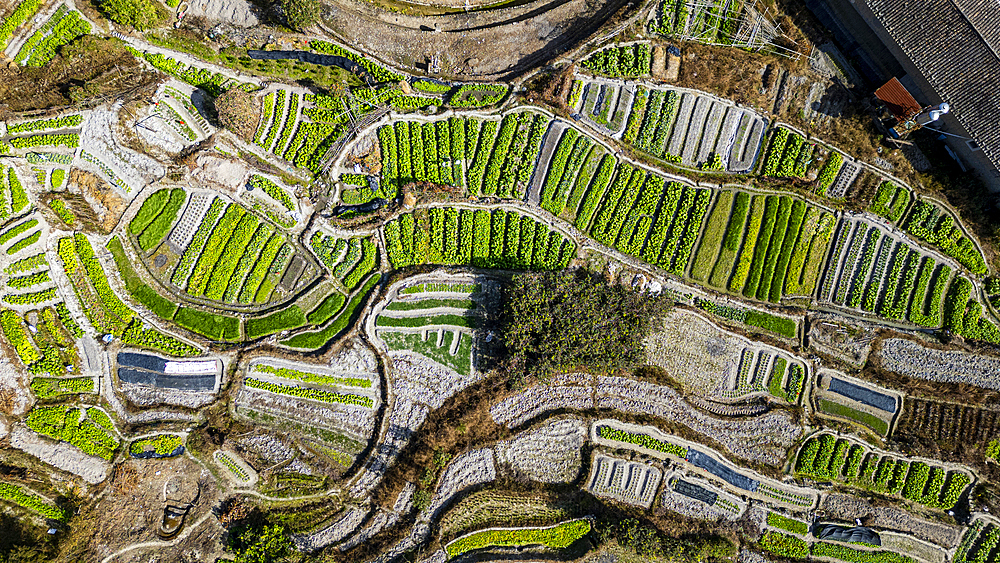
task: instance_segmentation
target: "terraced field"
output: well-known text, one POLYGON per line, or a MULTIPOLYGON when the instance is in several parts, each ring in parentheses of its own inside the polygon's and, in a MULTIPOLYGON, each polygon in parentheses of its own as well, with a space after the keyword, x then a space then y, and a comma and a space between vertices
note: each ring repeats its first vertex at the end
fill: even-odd
MULTIPOLYGON (((197 225, 169 278, 170 282, 191 296, 245 305, 270 302, 275 296, 289 293, 301 282, 306 269, 305 260, 295 255, 293 247, 279 230, 239 204, 229 203, 220 198, 211 199, 206 209, 203 201, 188 206, 180 220, 181 228, 197 225), (204 213, 199 219, 197 215, 200 211, 204 213)), ((176 238, 187 238, 179 233, 176 238)))
POLYGON ((818 297, 823 302, 889 319, 904 320, 926 327, 942 326, 942 300, 952 276, 952 268, 905 239, 888 232, 886 228, 863 219, 845 216, 839 223, 833 245, 834 250, 824 276, 818 297))
POLYGON ((622 86, 614 82, 582 80, 580 88, 583 94, 574 109, 599 129, 648 154, 665 161, 692 167, 723 170, 734 173, 745 173, 752 170, 759 154, 768 122, 756 114, 707 95, 689 92, 654 89, 632 84, 622 86))

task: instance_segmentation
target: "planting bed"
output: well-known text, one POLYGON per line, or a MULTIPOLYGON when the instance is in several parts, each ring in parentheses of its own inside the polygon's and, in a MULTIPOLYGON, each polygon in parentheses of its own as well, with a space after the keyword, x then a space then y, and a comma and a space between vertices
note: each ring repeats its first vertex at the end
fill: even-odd
POLYGON ((501 209, 480 210, 434 207, 406 214, 384 226, 384 232, 389 258, 394 268, 423 264, 451 264, 510 269, 552 270, 565 267, 575 253, 575 244, 561 233, 556 231, 526 215, 501 209))
POLYGON ((673 388, 620 377, 598 377, 596 381, 586 376, 570 374, 559 376, 547 384, 540 384, 530 387, 496 403, 490 409, 491 415, 497 423, 514 428, 545 413, 562 409, 586 410, 594 408, 607 409, 630 414, 651 416, 681 424, 719 444, 737 457, 765 464, 780 465, 788 450, 801 434, 801 430, 786 413, 778 411, 759 416, 725 419, 709 416, 694 408, 673 388))
POLYGON ((788 354, 775 349, 722 330, 699 315, 686 310, 674 309, 665 316, 663 327, 649 336, 645 344, 648 361, 663 368, 684 387, 685 391, 707 399, 735 402, 770 392, 773 396, 795 402, 804 382, 804 362, 795 358, 790 366, 788 354), (793 383, 791 378, 785 378, 786 372, 797 374, 798 380, 793 383))
POLYGON ((902 402, 902 396, 887 389, 882 388, 861 379, 849 378, 842 373, 823 368, 818 374, 818 385, 814 394, 817 408, 821 412, 835 417, 848 419, 868 428, 883 437, 887 436, 893 420, 902 402))
POLYGON ((715 521, 722 520, 735 520, 744 514, 746 507, 745 502, 702 479, 691 475, 667 477, 667 483, 660 498, 661 505, 668 510, 690 517, 698 519, 715 521))
POLYGON ((662 476, 662 471, 650 465, 638 462, 632 462, 598 453, 591 460, 591 474, 588 480, 587 488, 595 495, 614 499, 629 504, 640 506, 648 509, 652 504, 662 476))
POLYGON ((895 234, 862 218, 845 217, 840 222, 834 244, 834 252, 828 264, 819 296, 821 301, 889 319, 906 320, 922 326, 935 327, 941 325, 944 290, 951 278, 951 268, 945 264, 938 264, 932 256, 923 255, 921 249, 895 234))
MULTIPOLYGON (((637 123, 634 135, 626 131, 623 135, 624 141, 657 158, 691 167, 701 166, 707 168, 714 155, 720 169, 736 173, 747 172, 752 169, 757 157, 766 127, 765 120, 756 114, 710 97, 686 92, 658 90, 629 84, 626 88, 635 88, 634 98, 649 98, 649 104, 632 104, 631 110, 635 115, 628 118, 628 123, 637 123)), ((597 82, 584 82, 589 87, 597 82)))
POLYGON ((974 445, 989 442, 1000 430, 1000 412, 988 406, 976 406, 952 403, 914 397, 907 397, 900 415, 900 421, 895 432, 896 435, 913 437, 945 444, 963 444, 974 445))

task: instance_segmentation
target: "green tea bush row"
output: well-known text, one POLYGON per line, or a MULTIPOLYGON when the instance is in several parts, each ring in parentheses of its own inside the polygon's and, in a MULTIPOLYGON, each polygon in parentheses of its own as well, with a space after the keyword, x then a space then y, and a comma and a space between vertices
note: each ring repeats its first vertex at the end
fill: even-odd
POLYGON ((244 381, 247 386, 267 391, 272 393, 285 395, 331 403, 339 403, 371 408, 374 404, 372 398, 353 394, 338 393, 315 389, 276 384, 259 380, 248 376, 244 381))

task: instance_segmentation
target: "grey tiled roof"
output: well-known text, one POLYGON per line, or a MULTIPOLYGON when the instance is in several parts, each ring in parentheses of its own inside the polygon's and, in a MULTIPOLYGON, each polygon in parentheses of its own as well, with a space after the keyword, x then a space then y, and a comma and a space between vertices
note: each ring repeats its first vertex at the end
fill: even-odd
POLYGON ((1000 169, 1000 0, 865 0, 889 33, 941 97, 951 105, 951 111, 977 142, 994 166, 1000 169))

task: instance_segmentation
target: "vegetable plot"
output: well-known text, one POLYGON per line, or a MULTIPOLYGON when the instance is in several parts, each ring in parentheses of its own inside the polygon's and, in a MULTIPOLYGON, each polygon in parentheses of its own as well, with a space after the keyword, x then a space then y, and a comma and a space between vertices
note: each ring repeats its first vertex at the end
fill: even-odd
POLYGON ((850 485, 881 493, 901 496, 916 503, 947 511, 953 507, 971 480, 966 473, 959 471, 947 471, 942 467, 930 466, 921 461, 908 462, 887 454, 882 454, 852 441, 829 434, 824 434, 809 439, 802 447, 796 460, 795 471, 800 474, 822 480, 840 481, 850 485))
POLYGON ((470 551, 493 546, 513 546, 542 545, 546 547, 559 549, 567 547, 590 532, 591 528, 590 520, 577 520, 546 528, 526 528, 487 530, 470 534, 457 539, 446 545, 446 550, 450 559, 470 551))
POLYGON ((580 62, 581 66, 598 74, 614 78, 644 76, 650 74, 651 54, 650 45, 646 42, 623 46, 615 46, 596 51, 580 62))
POLYGON ((383 226, 389 257, 394 268, 423 264, 462 264, 490 268, 548 270, 566 268, 575 251, 575 244, 560 233, 529 217, 501 209, 489 210, 484 209, 474 210, 436 207, 405 214, 383 226))

